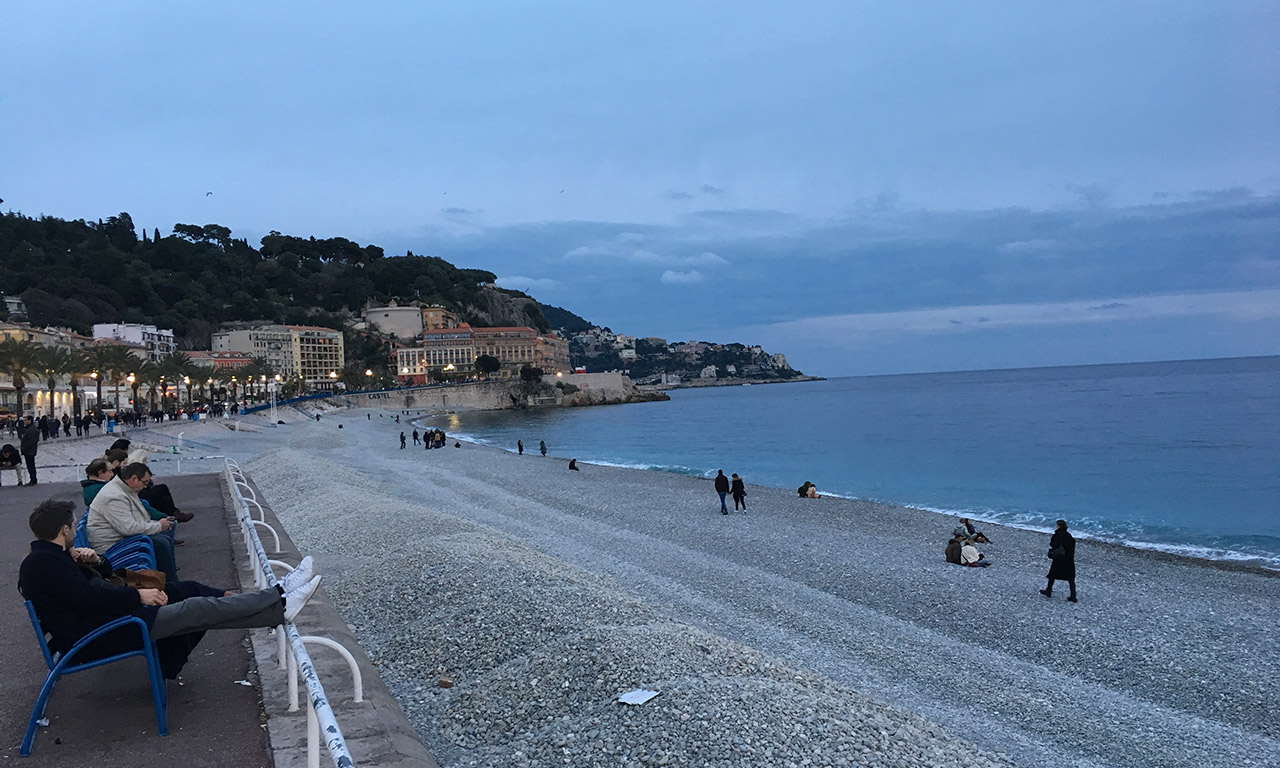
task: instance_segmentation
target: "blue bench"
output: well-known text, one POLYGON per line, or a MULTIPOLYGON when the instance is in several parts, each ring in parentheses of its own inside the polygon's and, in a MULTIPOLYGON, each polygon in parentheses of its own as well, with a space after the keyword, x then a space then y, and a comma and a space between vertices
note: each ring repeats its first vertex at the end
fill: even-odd
MULTIPOLYGON (((154 547, 149 537, 142 535, 133 535, 125 538, 110 547, 104 554, 114 568, 123 568, 129 570, 156 569, 156 561, 154 547)), ((89 548, 90 546, 87 536, 87 525, 88 511, 77 522, 75 533, 74 546, 89 548)))
POLYGON ((49 671, 32 711, 20 751, 22 757, 30 756, 39 722, 43 717, 55 683, 60 676, 90 669, 135 656, 145 656, 158 725, 159 736, 167 735, 167 693, 155 647, 146 624, 141 618, 130 616, 122 617, 102 625, 82 638, 65 654, 55 655, 49 649, 46 636, 32 602, 27 600, 25 604, 47 666, 49 671), (75 656, 93 641, 112 631, 129 631, 134 627, 140 634, 140 643, 137 649, 81 663, 72 663, 75 656))

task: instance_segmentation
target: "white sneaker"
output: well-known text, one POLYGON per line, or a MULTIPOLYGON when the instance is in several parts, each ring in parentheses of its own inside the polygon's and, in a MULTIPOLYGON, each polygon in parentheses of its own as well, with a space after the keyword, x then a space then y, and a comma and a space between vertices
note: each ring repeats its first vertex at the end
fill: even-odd
POLYGON ((285 602, 284 621, 290 623, 294 622, 296 618, 318 589, 323 576, 315 576, 311 580, 292 591, 287 592, 284 596, 285 602))
POLYGON ((314 569, 314 563, 312 557, 309 555, 304 557, 295 569, 283 577, 279 583, 284 593, 287 593, 296 589, 308 582, 313 575, 314 569))

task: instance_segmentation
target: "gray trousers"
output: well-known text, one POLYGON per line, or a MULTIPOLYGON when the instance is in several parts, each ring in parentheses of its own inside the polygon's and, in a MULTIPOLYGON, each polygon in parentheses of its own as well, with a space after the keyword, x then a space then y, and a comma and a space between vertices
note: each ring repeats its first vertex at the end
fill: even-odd
POLYGON ((284 621, 284 605, 279 591, 272 587, 260 591, 221 597, 194 597, 160 607, 151 629, 151 636, 153 640, 191 632, 220 629, 275 627, 284 621))

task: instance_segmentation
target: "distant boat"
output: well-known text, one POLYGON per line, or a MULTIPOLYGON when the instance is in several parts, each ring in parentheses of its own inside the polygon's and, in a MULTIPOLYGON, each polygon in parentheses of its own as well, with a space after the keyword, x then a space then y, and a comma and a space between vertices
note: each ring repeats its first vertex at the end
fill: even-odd
POLYGON ((741 384, 741 386, 752 386, 752 384, 751 382, 748 382, 741 384))

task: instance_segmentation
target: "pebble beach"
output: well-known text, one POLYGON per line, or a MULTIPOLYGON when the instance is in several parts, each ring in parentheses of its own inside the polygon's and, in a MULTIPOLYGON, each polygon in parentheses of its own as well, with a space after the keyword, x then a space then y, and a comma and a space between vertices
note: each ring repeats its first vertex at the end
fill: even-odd
MULTIPOLYGON (((217 422, 171 424, 135 436, 155 451, 157 475, 178 469, 164 453, 178 431, 197 444, 183 455, 226 454, 239 460, 302 549, 314 553, 332 597, 441 766, 856 765, 895 766, 1280 766, 1280 583, 1275 573, 1078 540, 1079 604, 1043 597, 1047 534, 987 525, 989 569, 966 569, 944 563, 942 549, 955 520, 931 512, 849 499, 798 499, 793 491, 748 485, 748 513, 722 516, 710 479, 588 464, 568 472, 568 457, 525 455, 469 444, 437 450, 399 449, 399 433, 414 428, 378 411, 327 411, 318 423, 286 408, 279 427, 258 416, 243 420, 253 431, 232 431, 217 422), (618 704, 618 696, 636 688, 659 692, 643 705, 618 704)), ((60 450, 70 465, 101 453, 109 437, 42 445, 41 464, 60 450)), ((182 472, 215 470, 187 458, 182 472)), ((749 480, 750 467, 723 467, 749 480)))

